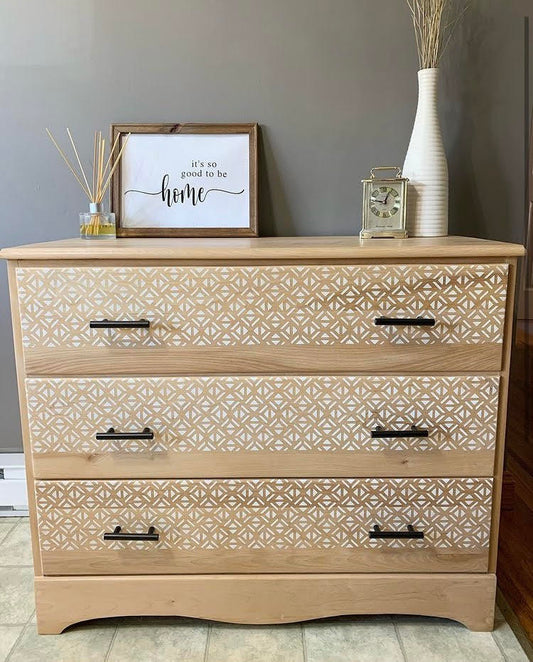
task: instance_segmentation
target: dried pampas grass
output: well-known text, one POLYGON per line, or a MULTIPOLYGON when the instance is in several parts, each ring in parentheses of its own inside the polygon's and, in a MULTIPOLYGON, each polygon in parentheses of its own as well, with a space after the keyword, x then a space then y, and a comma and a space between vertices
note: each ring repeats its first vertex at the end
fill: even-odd
POLYGON ((462 18, 470 3, 466 0, 406 0, 412 16, 418 52, 420 69, 437 67, 458 22, 462 18))

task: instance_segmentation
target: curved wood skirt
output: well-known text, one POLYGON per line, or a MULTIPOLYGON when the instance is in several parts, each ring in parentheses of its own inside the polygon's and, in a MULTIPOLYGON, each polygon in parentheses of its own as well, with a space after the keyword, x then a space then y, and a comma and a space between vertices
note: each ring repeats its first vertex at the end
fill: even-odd
POLYGON ((35 579, 38 632, 42 634, 58 634, 68 626, 81 621, 104 617, 150 615, 174 615, 245 624, 269 624, 288 623, 338 615, 392 613, 443 617, 459 621, 474 631, 490 631, 493 627, 496 581, 495 574, 304 574, 227 575, 179 575, 96 577, 39 577, 35 579))

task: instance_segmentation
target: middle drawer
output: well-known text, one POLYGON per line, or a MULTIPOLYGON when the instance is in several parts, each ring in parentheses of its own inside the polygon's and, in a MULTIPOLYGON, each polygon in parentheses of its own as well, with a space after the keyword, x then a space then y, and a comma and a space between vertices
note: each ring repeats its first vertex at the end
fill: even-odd
POLYGON ((226 376, 222 377, 30 378, 26 380, 30 436, 36 478, 249 477, 282 476, 492 476, 497 424, 499 377, 493 376, 226 376))

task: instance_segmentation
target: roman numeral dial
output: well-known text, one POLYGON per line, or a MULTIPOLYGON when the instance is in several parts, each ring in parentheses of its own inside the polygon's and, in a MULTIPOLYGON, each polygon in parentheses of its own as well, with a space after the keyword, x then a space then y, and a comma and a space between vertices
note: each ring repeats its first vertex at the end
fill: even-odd
POLYGON ((370 198, 370 210, 374 216, 381 218, 389 218, 393 216, 399 211, 401 204, 401 196, 395 188, 388 186, 381 186, 373 189, 370 198))

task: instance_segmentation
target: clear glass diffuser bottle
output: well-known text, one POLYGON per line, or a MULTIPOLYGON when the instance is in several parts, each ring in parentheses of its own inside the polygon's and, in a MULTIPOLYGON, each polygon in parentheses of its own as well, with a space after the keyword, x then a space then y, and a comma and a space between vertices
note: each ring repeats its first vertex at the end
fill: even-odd
POLYGON ((104 212, 102 203, 89 202, 89 212, 83 212, 79 214, 80 222, 80 237, 86 239, 116 239, 116 233, 115 214, 110 212, 104 212))

